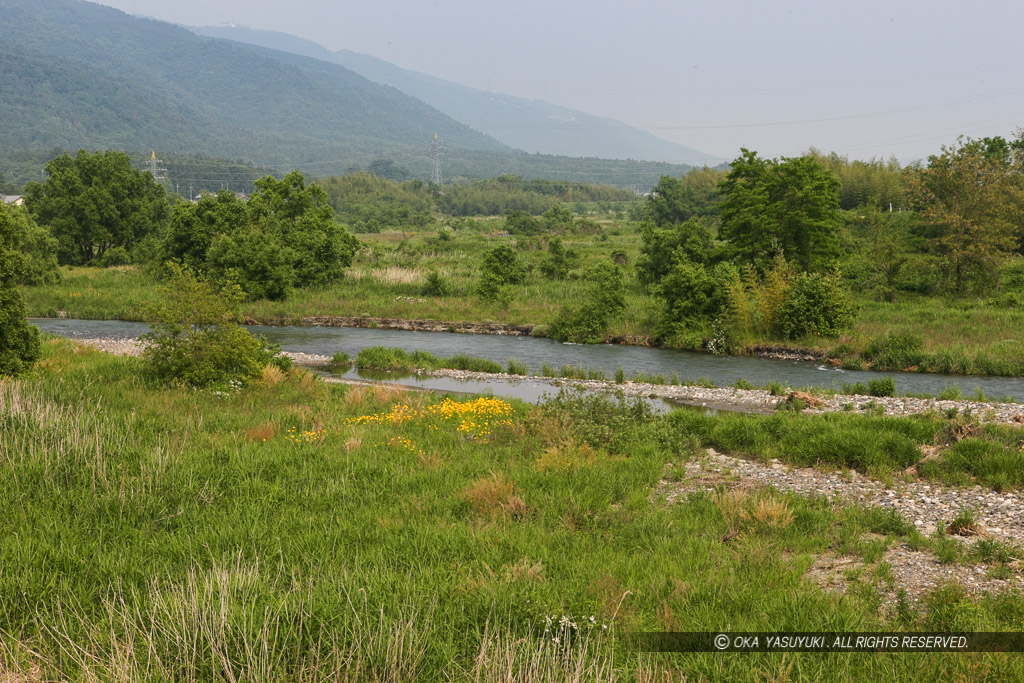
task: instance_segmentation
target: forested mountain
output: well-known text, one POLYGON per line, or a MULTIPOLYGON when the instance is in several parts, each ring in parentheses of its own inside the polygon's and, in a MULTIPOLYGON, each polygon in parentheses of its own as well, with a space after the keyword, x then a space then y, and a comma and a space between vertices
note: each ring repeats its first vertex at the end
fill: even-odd
POLYGON ((686 168, 672 165, 532 155, 512 149, 396 89, 376 83, 340 65, 295 54, 201 36, 171 24, 133 17, 114 9, 78 0, 0 0, 0 171, 17 183, 39 178, 39 167, 27 161, 63 150, 116 148, 136 154, 156 149, 160 157, 187 154, 208 158, 235 159, 285 172, 296 167, 313 176, 335 174, 385 161, 420 178, 430 179, 432 161, 427 147, 437 132, 446 146, 445 177, 479 178, 514 173, 534 177, 649 186, 663 173, 678 175, 686 168))
POLYGON ((718 164, 721 160, 688 147, 669 142, 617 120, 593 116, 579 111, 542 101, 483 91, 403 68, 372 56, 346 50, 333 52, 318 44, 292 35, 231 25, 192 28, 196 33, 298 54, 342 65, 373 81, 394 87, 427 103, 456 120, 467 124, 512 147, 535 153, 615 159, 639 159, 691 165, 718 164))

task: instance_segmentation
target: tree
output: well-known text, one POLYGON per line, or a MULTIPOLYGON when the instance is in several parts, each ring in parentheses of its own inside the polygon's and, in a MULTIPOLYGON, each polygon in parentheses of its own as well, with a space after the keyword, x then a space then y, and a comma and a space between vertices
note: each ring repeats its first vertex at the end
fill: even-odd
POLYGON ((838 236, 841 220, 838 210, 838 180, 812 156, 766 160, 759 158, 755 152, 743 149, 720 187, 721 237, 730 242, 741 259, 764 271, 779 253, 801 270, 807 272, 821 272, 833 268, 839 254, 838 236))
POLYGON ((252 335, 238 324, 241 319, 240 304, 244 294, 236 284, 227 284, 219 290, 188 268, 173 263, 168 266, 170 274, 167 284, 162 287, 162 296, 149 312, 156 321, 152 325, 153 331, 142 337, 148 344, 143 354, 149 374, 159 381, 170 384, 178 382, 198 388, 231 382, 245 383, 258 376, 268 364, 287 365, 287 361, 276 358, 277 348, 267 344, 264 338, 252 335))
POLYGON ((973 140, 960 138, 953 147, 942 147, 942 154, 930 156, 927 166, 916 168, 912 179, 911 192, 916 205, 931 230, 929 234, 933 250, 946 266, 952 290, 961 294, 972 282, 981 285, 995 282, 994 274, 1001 259, 1021 245, 1015 233, 1023 226, 1024 193, 1021 184, 1021 176, 1014 162, 1009 143, 1001 144, 994 139, 973 140))
POLYGON ((550 327, 550 337, 562 342, 589 343, 601 343, 604 338, 609 322, 625 308, 625 302, 623 294, 624 284, 621 271, 618 266, 606 262, 595 264, 586 270, 582 279, 588 283, 587 289, 578 301, 563 308, 552 321, 550 327))
POLYGON ((281 180, 268 176, 255 181, 256 191, 247 203, 226 190, 200 199, 196 204, 184 203, 175 206, 162 242, 161 259, 175 261, 219 279, 232 280, 241 286, 249 298, 283 299, 290 288, 326 284, 341 279, 359 244, 335 219, 324 190, 315 184, 307 185, 301 173, 294 171, 281 180))
POLYGON ((12 211, 12 207, 0 207, 0 375, 17 375, 30 367, 40 356, 40 342, 38 329, 28 323, 23 296, 16 285, 24 278, 29 259, 23 251, 27 221, 19 220, 19 212, 12 211))
POLYGON ((679 178, 668 176, 662 176, 640 209, 641 215, 660 227, 667 227, 687 221, 696 216, 715 214, 718 195, 718 187, 723 174, 719 171, 705 167, 701 169, 694 169, 679 178))
POLYGON ((711 259, 713 248, 712 237, 702 218, 693 217, 668 229, 660 229, 646 222, 641 228, 641 255, 638 259, 636 265, 638 276, 641 282, 649 286, 656 284, 671 271, 676 261, 680 259, 699 264, 707 264, 711 259))
POLYGON ((27 285, 50 284, 58 281, 60 277, 56 255, 57 243, 47 230, 38 225, 24 207, 0 204, 0 228, 7 236, 9 247, 20 255, 20 264, 14 277, 17 284, 27 285))
POLYGON ((132 168, 128 154, 112 151, 89 153, 81 149, 73 159, 65 153, 46 164, 47 179, 41 183, 29 183, 25 189, 27 206, 39 223, 47 227, 58 241, 58 258, 62 264, 82 265, 102 257, 107 248, 122 247, 129 250, 144 237, 156 229, 168 216, 169 206, 164 189, 154 182, 152 175, 132 168))

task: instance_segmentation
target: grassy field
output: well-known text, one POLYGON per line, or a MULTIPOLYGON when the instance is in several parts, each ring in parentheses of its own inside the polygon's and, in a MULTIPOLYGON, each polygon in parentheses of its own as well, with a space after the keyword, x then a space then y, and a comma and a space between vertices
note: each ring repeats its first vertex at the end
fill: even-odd
MULTIPOLYGON (((141 379, 139 359, 112 357, 51 339, 38 369, 24 380, 0 380, 0 673, 13 672, 14 680, 637 680, 1010 680, 1024 677, 1024 661, 1017 655, 654 654, 638 652, 629 635, 637 630, 1015 630, 1024 618, 1024 600, 1017 594, 972 598, 950 586, 929 593, 920 609, 884 610, 871 582, 885 578, 878 545, 931 542, 891 515, 770 491, 742 495, 694 494, 681 503, 667 503, 655 489, 702 445, 817 462, 807 449, 788 448, 815 436, 833 441, 827 465, 891 473, 915 458, 913 447, 949 427, 941 419, 899 420, 838 415, 710 418, 684 413, 658 418, 637 405, 570 397, 539 407, 484 398, 452 400, 380 386, 328 385, 302 370, 264 372, 261 382, 234 392, 153 387, 141 379), (842 596, 824 591, 803 576, 817 555, 827 551, 862 556, 870 568, 863 588, 842 596)), ((1019 448, 1012 430, 977 436, 994 449, 1019 448)), ((952 459, 945 469, 966 477, 965 465, 952 459)))
MULTIPOLYGON (((437 233, 409 232, 359 235, 363 245, 344 281, 328 287, 292 291, 285 301, 257 301, 246 304, 246 315, 267 324, 296 323, 308 316, 365 316, 411 319, 429 319, 460 323, 495 322, 516 325, 539 325, 538 334, 563 308, 575 305, 588 296, 588 284, 576 278, 560 281, 547 279, 537 270, 546 254, 539 239, 523 240, 498 234, 504 223, 495 219, 483 219, 450 234, 450 239, 440 239, 437 233), (513 286, 508 305, 482 299, 475 293, 482 253, 500 244, 528 246, 520 255, 532 270, 525 283, 513 286), (451 285, 451 295, 437 297, 423 294, 427 276, 434 269, 451 285)), ((921 339, 920 357, 908 361, 904 367, 878 366, 884 370, 916 369, 967 374, 1024 375, 1024 309, 987 306, 983 300, 906 296, 896 304, 854 294, 859 313, 853 331, 837 339, 814 337, 783 342, 789 345, 824 350, 857 366, 872 360, 861 358, 873 340, 891 333, 913 335, 921 339)), ((71 317, 139 320, 145 318, 145 303, 157 297, 155 282, 130 266, 105 270, 85 268, 65 269, 61 283, 24 289, 31 316, 52 317, 63 311, 71 317)), ((598 234, 564 236, 565 246, 578 252, 580 266, 608 259, 616 250, 626 256, 625 310, 612 320, 607 331, 609 336, 645 339, 659 336, 660 301, 639 285, 633 273, 640 242, 631 224, 619 224, 608 217, 598 221, 598 234)), ((750 337, 731 340, 734 351, 758 344, 779 344, 780 340, 750 337)), ((700 344, 699 338, 686 343, 700 344)))

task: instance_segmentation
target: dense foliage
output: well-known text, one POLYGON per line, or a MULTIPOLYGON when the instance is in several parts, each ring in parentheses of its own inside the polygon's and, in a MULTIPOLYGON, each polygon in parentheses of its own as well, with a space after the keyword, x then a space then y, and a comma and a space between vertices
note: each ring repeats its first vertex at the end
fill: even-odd
POLYGON ((20 209, 0 204, 0 375, 17 375, 32 365, 40 356, 39 330, 28 323, 23 295, 16 285, 26 279, 26 275, 32 271, 32 259, 25 254, 27 243, 32 240, 29 232, 34 232, 31 222, 20 209))
POLYGON ((264 339, 253 335, 238 324, 242 320, 239 305, 244 295, 237 285, 228 285, 218 290, 208 281, 200 278, 190 269, 171 264, 169 279, 163 290, 164 295, 151 312, 153 331, 142 338, 148 343, 144 353, 149 374, 158 381, 165 383, 179 383, 200 388, 214 385, 243 384, 257 377, 267 365, 275 362, 276 349, 267 345, 264 339))
POLYGON ((81 149, 74 158, 64 154, 50 161, 46 166, 47 179, 42 183, 31 182, 25 187, 26 205, 39 223, 47 227, 58 242, 58 258, 62 264, 81 265, 103 258, 106 250, 118 247, 129 250, 154 231, 167 216, 169 208, 164 189, 154 182, 152 175, 134 169, 127 154, 110 150, 91 154, 81 149))
POLYGON ((160 261, 176 260, 204 272, 221 281, 233 281, 241 286, 249 298, 282 299, 290 288, 324 284, 338 280, 350 262, 359 243, 335 221, 324 190, 314 184, 307 185, 301 173, 293 172, 281 180, 268 176, 255 181, 256 190, 250 200, 243 201, 227 190, 206 196, 196 203, 181 203, 175 206, 159 251, 160 261))
POLYGON ((839 180, 811 156, 763 160, 754 152, 744 149, 732 166, 721 186, 721 237, 730 243, 740 260, 763 270, 776 255, 781 255, 803 271, 819 272, 832 268, 839 256, 839 230, 842 224, 838 201, 839 180))

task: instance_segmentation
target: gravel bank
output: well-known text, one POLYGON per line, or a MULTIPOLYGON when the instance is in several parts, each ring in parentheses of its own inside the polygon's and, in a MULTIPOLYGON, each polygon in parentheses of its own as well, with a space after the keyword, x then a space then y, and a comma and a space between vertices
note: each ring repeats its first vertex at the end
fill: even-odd
MULTIPOLYGON (((705 456, 686 464, 683 481, 662 481, 656 492, 670 503, 685 502, 690 493, 698 491, 713 492, 725 487, 732 491, 771 487, 809 497, 825 497, 838 504, 891 509, 926 535, 931 535, 939 525, 945 528, 962 509, 975 510, 979 533, 967 537, 949 536, 967 545, 986 537, 1017 547, 1024 547, 1024 497, 1015 493, 997 493, 977 486, 965 489, 947 488, 920 482, 901 483, 890 487, 852 471, 843 474, 807 468, 789 467, 776 460, 762 463, 722 454, 708 448, 705 456)), ((1024 574, 1019 560, 1010 564, 1008 573, 992 575, 993 566, 983 563, 941 563, 933 553, 913 549, 902 543, 888 549, 877 564, 866 566, 859 557, 840 556, 830 552, 818 556, 806 575, 824 588, 844 593, 857 583, 869 583, 884 596, 887 606, 895 604, 899 590, 904 590, 914 602, 928 591, 952 582, 973 593, 996 592, 1024 588, 1024 574), (881 562, 888 566, 885 571, 878 571, 881 562)), ((875 541, 885 537, 871 535, 875 541)))
MULTIPOLYGON (((690 405, 742 412, 772 412, 781 398, 763 390, 747 390, 731 388, 706 388, 695 386, 677 386, 627 382, 619 384, 610 381, 578 380, 554 378, 530 377, 530 381, 548 383, 554 386, 576 386, 589 390, 604 390, 621 391, 627 396, 667 399, 690 405)), ((966 400, 946 400, 907 398, 884 398, 856 395, 837 395, 832 397, 815 396, 816 405, 804 411, 810 413, 850 411, 855 412, 884 411, 885 415, 900 416, 952 410, 969 411, 980 420, 1013 424, 1024 423, 1024 406, 1013 403, 990 403, 966 400)), ((76 341, 100 350, 121 355, 140 355, 143 345, 136 339, 76 339, 76 341)), ((440 369, 419 374, 463 380, 494 380, 515 381, 526 378, 502 373, 488 373, 440 369)), ((286 352, 296 363, 304 365, 323 365, 331 362, 328 356, 286 352)))

